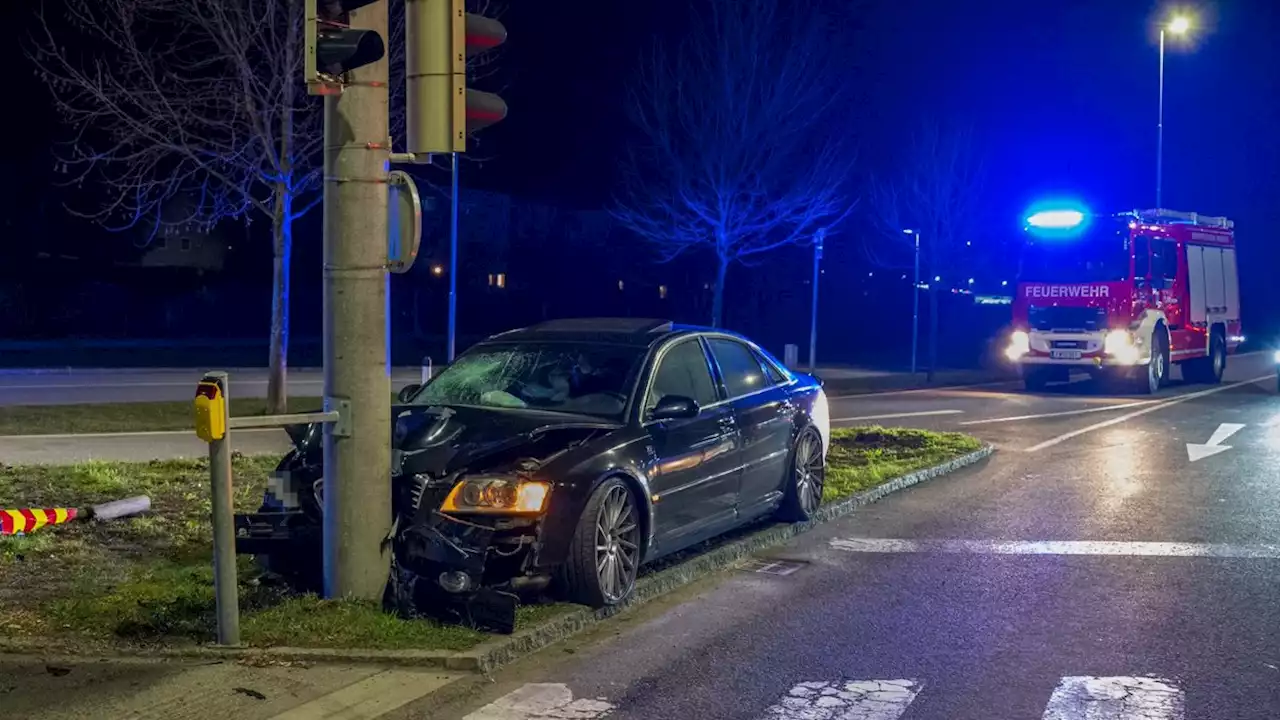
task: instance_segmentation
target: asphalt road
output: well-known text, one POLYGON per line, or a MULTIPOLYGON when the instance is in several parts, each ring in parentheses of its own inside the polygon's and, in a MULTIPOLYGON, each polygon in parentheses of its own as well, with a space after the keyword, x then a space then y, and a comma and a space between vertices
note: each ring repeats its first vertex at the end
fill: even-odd
MULTIPOLYGON (((198 369, 153 369, 85 370, 0 370, 0 405, 48 405, 186 401, 192 398, 196 384, 205 371, 198 369)), ((262 368, 212 368, 228 372, 232 397, 266 397, 267 371, 262 368)), ((323 393, 323 375, 321 370, 312 368, 298 368, 288 371, 289 394, 299 397, 320 397, 323 393)), ((421 381, 421 368, 398 368, 393 368, 392 387, 398 390, 401 386, 421 381)))
POLYGON ((1104 398, 1074 386, 1043 397, 992 389, 889 395, 837 403, 839 417, 952 411, 883 420, 968 429, 994 442, 1001 451, 980 466, 912 488, 763 554, 777 565, 731 572, 685 599, 614 618, 589 641, 553 647, 469 687, 448 704, 428 698, 387 717, 486 720, 553 718, 628 720, 801 720, 1205 719, 1274 720, 1280 713, 1280 397, 1266 357, 1234 361, 1230 380, 1259 382, 1174 388, 1154 399, 1104 398), (1217 434, 1221 450, 1202 448, 1217 434))

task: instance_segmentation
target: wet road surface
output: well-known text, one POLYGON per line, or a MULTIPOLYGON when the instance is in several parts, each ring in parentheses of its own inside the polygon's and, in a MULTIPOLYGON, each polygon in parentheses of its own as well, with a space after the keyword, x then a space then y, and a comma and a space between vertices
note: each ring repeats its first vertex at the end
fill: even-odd
POLYGON ((482 720, 578 719, 999 720, 1004 718, 1170 720, 1186 718, 1268 720, 1280 717, 1280 398, 1266 358, 1238 358, 1225 385, 1173 387, 1154 398, 1105 398, 1072 387, 1043 397, 992 389, 887 395, 833 403, 833 418, 905 414, 884 423, 967 429, 996 444, 1001 451, 979 466, 907 490, 762 554, 775 564, 725 574, 682 599, 614 618, 587 640, 552 647, 440 702, 438 698, 419 702, 389 717, 482 720))

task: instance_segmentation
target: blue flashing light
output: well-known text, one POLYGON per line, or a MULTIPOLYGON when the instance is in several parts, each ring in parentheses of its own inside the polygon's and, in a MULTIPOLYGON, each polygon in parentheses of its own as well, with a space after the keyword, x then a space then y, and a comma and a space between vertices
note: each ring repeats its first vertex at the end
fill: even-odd
POLYGON ((1059 229, 1063 230, 1076 228, 1085 222, 1085 214, 1079 210, 1063 209, 1061 210, 1046 210, 1034 213, 1027 218, 1027 224, 1032 227, 1047 229, 1059 229))

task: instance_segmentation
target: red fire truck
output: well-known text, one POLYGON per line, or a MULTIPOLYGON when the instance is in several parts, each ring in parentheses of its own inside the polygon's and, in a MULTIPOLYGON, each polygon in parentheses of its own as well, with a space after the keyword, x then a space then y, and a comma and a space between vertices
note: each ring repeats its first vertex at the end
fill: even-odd
POLYGON ((1228 358, 1242 343, 1238 279, 1233 223, 1226 218, 1160 209, 1097 216, 1076 208, 1039 210, 1029 216, 1013 306, 1013 329, 1004 355, 1018 366, 1028 390, 1041 390, 1050 382, 1068 380, 1073 370, 1125 382, 1139 393, 1153 393, 1169 380, 1171 365, 1180 364, 1183 378, 1191 382, 1219 383, 1228 358))

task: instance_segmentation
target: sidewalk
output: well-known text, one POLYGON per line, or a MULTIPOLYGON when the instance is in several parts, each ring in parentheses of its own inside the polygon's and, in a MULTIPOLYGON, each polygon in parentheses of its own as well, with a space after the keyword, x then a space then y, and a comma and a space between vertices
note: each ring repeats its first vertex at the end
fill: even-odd
POLYGON ((376 719, 465 675, 426 669, 388 669, 376 666, 287 663, 259 666, 247 661, 211 661, 169 662, 118 659, 96 660, 0 656, 0 696, 5 717, 58 720, 92 720, 122 718, 141 720, 200 720, 234 718, 238 720, 312 720, 318 718, 376 719))

